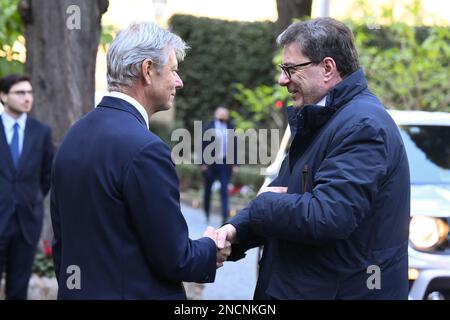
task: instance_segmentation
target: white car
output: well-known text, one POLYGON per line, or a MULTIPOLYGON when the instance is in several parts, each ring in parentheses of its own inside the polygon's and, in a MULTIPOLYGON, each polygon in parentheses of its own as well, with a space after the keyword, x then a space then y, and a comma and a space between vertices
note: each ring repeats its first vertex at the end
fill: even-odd
MULTIPOLYGON (((409 299, 420 300, 424 299, 439 300, 450 300, 450 236, 449 232, 450 216, 450 113, 417 111, 405 111, 389 110, 390 114, 399 127, 402 136, 409 160, 411 179, 411 209, 409 255, 409 280, 410 284, 409 299)), ((263 187, 269 184, 277 175, 286 152, 290 136, 289 126, 283 137, 275 160, 265 171, 265 179, 263 187)))

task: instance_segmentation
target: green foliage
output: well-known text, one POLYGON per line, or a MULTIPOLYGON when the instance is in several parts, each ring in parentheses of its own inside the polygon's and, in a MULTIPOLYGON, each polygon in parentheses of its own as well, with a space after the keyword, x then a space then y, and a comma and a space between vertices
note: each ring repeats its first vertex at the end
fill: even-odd
MULTIPOLYGON (((381 17, 373 16, 373 9, 363 0, 359 0, 356 7, 363 12, 363 19, 359 21, 345 21, 354 32, 356 45, 360 55, 360 62, 368 79, 370 88, 388 108, 397 109, 439 111, 445 111, 450 112, 450 96, 449 92, 450 74, 450 28, 441 26, 424 27, 422 21, 420 1, 415 0, 408 9, 411 20, 416 25, 413 27, 395 20, 393 4, 383 8, 381 17), (381 26, 380 21, 387 24, 381 26)), ((274 82, 273 87, 261 86, 254 88, 238 85, 238 92, 236 97, 250 114, 244 112, 234 113, 240 126, 246 128, 253 126, 267 126, 265 119, 277 119, 278 114, 273 114, 273 104, 275 100, 288 101, 287 92, 274 82)), ((274 60, 280 59, 278 54, 274 60)))
POLYGON ((51 255, 47 255, 42 252, 40 252, 36 254, 33 266, 32 272, 39 276, 40 277, 46 277, 50 278, 55 276, 54 266, 53 262, 52 257, 51 255))
POLYGON ((182 15, 174 15, 170 20, 171 29, 186 41, 191 48, 184 62, 180 64, 180 75, 184 82, 184 88, 177 93, 177 118, 181 120, 185 127, 192 129, 194 120, 209 120, 213 115, 215 108, 220 105, 225 105, 240 112, 239 105, 234 96, 236 90, 233 84, 241 83, 245 86, 251 88, 262 84, 271 85, 274 76, 271 62, 275 47, 275 25, 270 22, 235 22, 182 15))
POLYGON ((44 240, 43 245, 42 251, 39 251, 36 255, 34 259, 33 268, 33 273, 40 277, 44 277, 51 278, 55 276, 55 269, 53 265, 52 248, 49 246, 48 241, 44 240))
POLYGON ((9 61, 8 60, 3 58, 4 57, 0 57, 0 77, 6 75, 14 73, 22 74, 24 71, 24 64, 19 61, 15 60, 9 61))
POLYGON ((284 115, 281 109, 277 108, 276 105, 277 101, 283 102, 284 98, 281 90, 277 87, 272 87, 265 85, 260 85, 253 89, 246 88, 241 84, 236 84, 235 86, 238 91, 234 97, 241 103, 242 107, 241 112, 232 111, 232 115, 238 128, 245 130, 252 128, 265 128, 269 129, 274 128, 284 128, 284 115))
POLYGON ((55 276, 54 266, 53 262, 52 253, 52 248, 50 245, 48 240, 42 240, 42 247, 38 251, 36 255, 32 268, 33 273, 40 277, 46 277, 50 278, 55 276))
POLYGON ((0 0, 0 6, 1 10, 0 19, 0 45, 11 45, 17 40, 18 36, 23 35, 23 27, 20 16, 17 9, 18 4, 20 0, 0 0))
MULTIPOLYGON (((378 26, 379 30, 372 30, 351 23, 360 56, 360 61, 368 79, 370 88, 382 101, 388 108, 399 109, 437 111, 450 111, 450 97, 449 90, 450 74, 449 70, 450 64, 450 28, 438 26, 428 27, 420 27, 422 21, 420 3, 416 0, 409 9, 409 13, 417 27, 412 27, 403 22, 395 21, 392 6, 384 7, 381 19, 387 22, 388 26, 378 26)), ((375 18, 367 13, 362 25, 367 26, 375 18)))
POLYGON ((118 31, 116 27, 112 25, 103 25, 101 26, 100 45, 105 52, 107 51, 107 46, 111 43, 118 31))
POLYGON ((393 47, 382 51, 378 47, 370 46, 360 48, 361 62, 368 78, 371 89, 383 102, 386 106, 396 109, 424 110, 435 111, 450 111, 449 79, 450 41, 450 29, 441 27, 434 27, 429 30, 429 34, 424 41, 418 42, 416 35, 416 30, 401 23, 397 23, 390 28, 395 43, 393 47))
MULTIPOLYGON (((284 129, 286 125, 286 121, 283 109, 276 105, 278 103, 285 107, 289 102, 289 95, 286 89, 276 84, 272 86, 265 85, 261 85, 254 88, 248 88, 240 83, 235 85, 236 90, 235 99, 240 102, 242 107, 239 112, 232 110, 232 115, 235 120, 237 127, 244 130, 251 128, 260 128, 271 129, 273 128, 284 129)), ((279 75, 279 70, 277 65, 281 63, 281 53, 280 49, 273 59, 273 74, 276 75, 273 82, 277 83, 276 79, 279 75)))
POLYGON ((17 55, 18 53, 13 50, 13 45, 23 33, 24 29, 17 8, 19 0, 0 0, 0 72, 0 76, 10 73, 17 72, 23 72, 23 64, 17 60, 17 55))

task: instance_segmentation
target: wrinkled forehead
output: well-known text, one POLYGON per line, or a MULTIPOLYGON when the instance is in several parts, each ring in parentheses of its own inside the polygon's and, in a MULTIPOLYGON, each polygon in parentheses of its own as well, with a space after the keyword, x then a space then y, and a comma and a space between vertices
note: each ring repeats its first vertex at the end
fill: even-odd
POLYGON ((282 48, 282 63, 285 64, 296 64, 300 62, 298 61, 302 61, 306 58, 305 56, 302 52, 298 44, 294 42, 289 44, 288 44, 282 48))

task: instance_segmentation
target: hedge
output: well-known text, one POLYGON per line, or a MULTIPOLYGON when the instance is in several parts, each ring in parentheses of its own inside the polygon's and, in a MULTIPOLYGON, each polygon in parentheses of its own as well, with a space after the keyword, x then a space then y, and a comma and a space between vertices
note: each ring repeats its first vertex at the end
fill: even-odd
POLYGON ((187 129, 192 129, 194 120, 210 120, 216 107, 223 104, 237 110, 239 105, 234 98, 236 90, 234 86, 238 82, 249 88, 264 84, 272 86, 275 75, 272 60, 276 49, 275 44, 276 34, 274 22, 237 22, 184 15, 173 15, 169 22, 172 31, 184 39, 191 48, 188 52, 184 62, 179 65, 180 75, 184 83, 184 88, 177 93, 176 106, 176 117, 187 129))

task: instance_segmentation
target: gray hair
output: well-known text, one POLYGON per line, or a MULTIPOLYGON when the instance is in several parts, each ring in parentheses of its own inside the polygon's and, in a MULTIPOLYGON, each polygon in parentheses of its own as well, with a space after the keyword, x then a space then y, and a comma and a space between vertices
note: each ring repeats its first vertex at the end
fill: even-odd
POLYGON ((320 62, 326 57, 331 57, 335 61, 339 75, 343 78, 357 70, 359 66, 358 54, 354 44, 354 39, 352 31, 341 22, 331 18, 325 17, 292 24, 278 36, 277 43, 280 47, 284 47, 293 43, 297 43, 303 55, 304 55, 314 62, 320 62))
POLYGON ((155 62, 158 72, 168 62, 168 54, 167 47, 173 48, 178 61, 182 61, 185 56, 185 52, 188 48, 187 44, 178 36, 166 30, 151 22, 132 23, 127 29, 118 33, 108 49, 107 56, 107 82, 109 91, 117 90, 124 86, 130 87, 140 77, 142 62, 148 58, 155 62))

